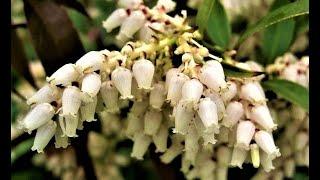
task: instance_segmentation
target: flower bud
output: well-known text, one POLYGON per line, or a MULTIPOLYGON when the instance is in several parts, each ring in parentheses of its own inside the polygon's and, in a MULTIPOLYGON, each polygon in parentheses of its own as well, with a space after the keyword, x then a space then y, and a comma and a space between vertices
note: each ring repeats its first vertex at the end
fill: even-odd
POLYGON ((120 31, 118 37, 115 37, 120 40, 124 38, 132 38, 133 35, 144 25, 145 21, 145 16, 141 11, 137 10, 138 11, 134 11, 128 16, 130 17, 125 18, 125 19, 122 24, 120 28, 120 31))
POLYGON ((195 126, 193 124, 191 125, 190 125, 187 132, 185 136, 185 155, 187 160, 191 161, 192 164, 194 164, 196 159, 197 154, 199 150, 199 146, 198 142, 199 138, 199 135, 195 126))
POLYGON ((234 101, 228 104, 226 108, 226 114, 222 122, 223 125, 230 128, 231 127, 232 127, 241 119, 244 114, 244 110, 243 106, 240 102, 234 101))
POLYGON ((128 17, 128 15, 125 9, 121 8, 114 10, 106 20, 101 23, 103 23, 102 25, 106 30, 109 34, 114 28, 116 28, 122 24, 124 20, 128 17))
MULTIPOLYGON (((260 151, 260 156, 261 164, 265 172, 269 172, 274 169, 275 169, 272 163, 272 160, 269 155, 264 152, 265 151, 260 151)), ((260 144, 259 146, 261 147, 260 144)))
POLYGON ((238 147, 247 150, 249 150, 249 145, 255 132, 255 125, 250 121, 242 121, 238 124, 237 131, 237 139, 235 147, 238 147))
POLYGON ((220 146, 217 151, 217 159, 219 166, 226 167, 228 167, 229 163, 231 160, 231 151, 228 147, 224 146, 220 146))
POLYGON ((271 134, 265 131, 261 130, 257 132, 256 131, 254 138, 256 142, 263 151, 267 153, 269 157, 267 158, 273 159, 280 156, 280 154, 279 150, 275 145, 273 138, 271 134))
POLYGON ((237 86, 235 82, 229 81, 227 83, 227 87, 226 91, 224 91, 221 95, 222 98, 225 103, 229 102, 232 99, 237 95, 237 86))
POLYGON ((162 124, 159 129, 159 130, 156 134, 152 136, 154 144, 155 144, 156 148, 156 152, 165 152, 167 149, 167 139, 169 134, 168 131, 167 127, 162 124))
POLYGON ((295 144, 294 148, 296 151, 300 151, 304 149, 307 145, 309 141, 309 138, 308 133, 301 131, 303 132, 298 132, 300 133, 296 134, 294 144, 295 144))
POLYGON ((290 178, 292 178, 295 172, 295 163, 294 159, 290 158, 288 160, 287 158, 284 162, 284 171, 285 177, 290 178))
POLYGON ((119 99, 119 93, 117 89, 115 87, 112 81, 105 81, 107 82, 103 82, 100 89, 100 93, 102 97, 104 103, 108 112, 114 113, 119 112, 119 107, 118 103, 119 99))
POLYGON ((222 65, 215 64, 213 65, 209 64, 211 65, 206 65, 201 68, 200 71, 199 77, 200 81, 204 84, 209 88, 216 92, 218 92, 221 90, 226 88, 227 86, 224 75, 223 70, 221 73, 220 66, 222 65))
POLYGON ((147 111, 144 117, 144 133, 147 135, 155 135, 158 131, 160 127, 162 120, 162 113, 158 111, 152 110, 148 110, 150 111, 147 111))
POLYGON ((170 84, 171 79, 174 77, 180 72, 178 68, 172 68, 168 70, 166 74, 165 86, 167 90, 170 84))
POLYGON ((252 103, 264 103, 266 100, 266 98, 263 90, 261 86, 258 82, 250 82, 241 86, 240 94, 240 98, 250 101, 252 103))
POLYGON ((230 164, 232 166, 236 166, 240 168, 240 169, 244 169, 242 167, 242 165, 244 162, 247 156, 247 151, 241 148, 235 147, 234 148, 232 154, 232 156, 230 164))
POLYGON ((199 80, 195 79, 190 79, 192 80, 188 80, 183 84, 181 92, 182 96, 181 100, 183 100, 187 102, 191 102, 194 103, 194 104, 198 102, 202 94, 203 90, 203 86, 201 82, 199 80))
POLYGON ((223 119, 223 118, 225 115, 226 111, 224 103, 222 99, 219 95, 220 94, 215 93, 211 93, 205 92, 206 96, 207 97, 208 97, 216 104, 218 113, 218 118, 219 120, 223 119))
POLYGON ((78 79, 80 74, 79 73, 77 70, 75 65, 73 64, 66 64, 60 68, 49 77, 46 78, 46 81, 53 85, 62 85, 64 86, 71 85, 72 82, 77 80, 78 79))
POLYGON ((55 148, 68 148, 66 147, 70 144, 69 141, 68 137, 64 135, 64 134, 59 124, 58 123, 55 135, 55 148))
POLYGON ((251 160, 254 168, 258 168, 260 164, 260 160, 259 147, 257 144, 252 144, 250 145, 251 155, 251 160))
POLYGON ((176 134, 172 136, 172 144, 163 155, 160 156, 161 163, 162 162, 166 164, 169 164, 173 159, 183 152, 184 146, 183 147, 182 143, 184 139, 183 136, 179 135, 180 134, 176 134))
POLYGON ((130 99, 134 97, 131 94, 132 75, 131 71, 123 67, 118 67, 112 72, 111 77, 111 78, 116 88, 117 88, 121 95, 120 98, 125 99, 130 99))
POLYGON ((182 101, 180 101, 177 106, 176 112, 175 115, 175 127, 173 130, 174 133, 178 133, 184 135, 186 134, 188 126, 192 119, 194 114, 193 109, 191 108, 186 104, 182 101))
POLYGON ((46 85, 40 89, 32 96, 27 100, 27 104, 29 105, 36 104, 47 103, 51 103, 52 101, 56 101, 60 98, 61 94, 60 90, 58 89, 59 88, 50 84, 48 84, 46 85))
POLYGON ((169 100, 171 101, 171 105, 176 105, 181 98, 182 94, 182 87, 184 83, 188 80, 189 80, 189 77, 182 73, 177 73, 179 74, 174 75, 171 78, 170 83, 168 85, 168 89, 167 100, 169 100))
POLYGON ((139 5, 143 3, 143 0, 119 0, 117 3, 118 6, 126 9, 134 9, 138 8, 139 5))
POLYGON ((213 131, 216 133, 220 132, 219 131, 218 119, 217 108, 216 104, 209 98, 207 96, 206 98, 202 98, 199 103, 199 107, 198 112, 200 118, 206 129, 206 131, 213 131))
POLYGON ((98 93, 100 89, 101 85, 101 76, 94 72, 85 75, 82 81, 81 90, 83 92, 88 95, 92 98, 96 96, 98 93))
POLYGON ((155 69, 155 68, 152 62, 148 60, 144 59, 140 59, 140 60, 135 61, 132 67, 133 75, 135 78, 137 82, 139 88, 144 89, 151 89, 151 86, 155 69))
POLYGON ((47 122, 51 120, 51 119, 54 115, 55 112, 53 107, 50 104, 46 103, 41 103, 43 104, 36 105, 25 117, 20 123, 24 130, 25 129, 30 135, 31 131, 32 131, 47 123, 47 122))
POLYGON ((81 104, 82 96, 81 92, 80 91, 77 87, 73 86, 68 86, 68 87, 64 89, 62 97, 62 110, 64 115, 69 115, 76 116, 76 115, 78 112, 81 104))
POLYGON ((56 128, 57 126, 55 122, 51 120, 50 119, 47 123, 42 126, 38 128, 35 136, 34 143, 31 149, 33 151, 37 150, 38 154, 39 153, 43 152, 43 149, 46 147, 50 140, 54 135, 56 131, 56 128))
POLYGON ((91 102, 86 103, 81 106, 80 105, 81 120, 82 122, 85 121, 89 122, 96 121, 96 119, 94 117, 97 104, 97 96, 95 96, 94 98, 93 96, 93 101, 91 102))
POLYGON ((75 64, 78 70, 83 73, 90 73, 98 70, 102 70, 104 62, 106 61, 105 56, 102 52, 98 51, 90 51, 80 58, 75 64))
POLYGON ((136 133, 133 140, 134 142, 132 153, 131 152, 131 157, 133 157, 139 160, 143 160, 143 157, 147 150, 148 150, 148 146, 150 145, 152 141, 151 137, 146 135, 141 132, 140 133, 136 133))
POLYGON ((153 107, 155 109, 160 110, 165 100, 166 96, 166 90, 163 82, 161 81, 153 85, 153 88, 150 93, 150 97, 149 102, 152 108, 153 107))
POLYGON ((258 105, 260 106, 256 106, 251 109, 250 119, 256 122, 257 123, 266 130, 269 131, 275 130, 277 127, 276 123, 275 125, 274 123, 269 110, 267 106, 265 105, 258 105))
POLYGON ((158 0, 156 6, 158 9, 162 9, 163 7, 163 11, 166 13, 170 12, 174 10, 176 5, 176 2, 175 2, 171 0, 158 0))

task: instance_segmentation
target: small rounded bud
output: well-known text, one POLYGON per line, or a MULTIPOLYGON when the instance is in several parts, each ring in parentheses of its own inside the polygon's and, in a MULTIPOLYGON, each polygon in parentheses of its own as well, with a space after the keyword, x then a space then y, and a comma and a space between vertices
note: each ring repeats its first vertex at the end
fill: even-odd
POLYGON ((82 95, 80 91, 77 87, 73 86, 68 86, 68 87, 64 89, 62 97, 62 110, 64 115, 69 115, 76 116, 76 115, 79 110, 81 103, 82 95))
POLYGON ((115 28, 121 25, 125 19, 126 17, 127 19, 128 15, 125 9, 121 8, 119 8, 112 12, 108 18, 104 21, 101 23, 103 23, 102 25, 106 30, 108 33, 112 31, 115 28))
POLYGON ((82 81, 81 90, 83 92, 88 95, 92 98, 96 96, 98 93, 100 89, 101 85, 101 76, 94 72, 85 75, 82 81))
POLYGON ((80 75, 80 74, 77 70, 75 65, 73 64, 66 64, 60 68, 49 77, 46 78, 47 82, 48 82, 53 85, 61 85, 66 86, 71 85, 72 82, 77 81, 80 75))
POLYGON ((198 102, 201 96, 203 91, 203 87, 202 83, 199 80, 195 79, 190 79, 192 80, 188 80, 183 84, 181 93, 182 95, 181 101, 182 100, 183 100, 187 102, 191 102, 195 104, 196 103, 198 102))
POLYGON ((105 56, 102 52, 98 51, 90 51, 80 58, 75 64, 78 70, 83 73, 90 73, 95 71, 102 70, 103 65, 105 61, 105 56))
POLYGON ((36 135, 35 136, 34 143, 31 149, 33 151, 37 150, 38 154, 39 153, 43 152, 43 149, 46 147, 50 140, 54 135, 56 131, 57 126, 55 122, 51 120, 45 124, 37 129, 36 135))
POLYGON ((108 112, 114 113, 119 112, 119 107, 118 103, 119 99, 119 93, 115 86, 114 85, 112 81, 107 81, 103 82, 100 89, 100 93, 103 100, 105 106, 108 112))
POLYGON ((242 165, 244 162, 247 156, 247 151, 241 148, 234 147, 232 154, 232 156, 230 164, 232 166, 236 166, 240 168, 241 169, 242 169, 242 165))
POLYGON ((253 103, 264 103, 266 100, 264 92, 261 86, 258 82, 250 82, 241 86, 240 95, 241 98, 249 101, 253 103))
POLYGON ((118 67, 112 72, 111 77, 112 81, 120 93, 121 94, 120 98, 125 99, 130 99, 134 97, 131 94, 132 76, 132 75, 131 71, 125 68, 121 67, 118 67))
POLYGON ((61 95, 61 93, 58 87, 57 87, 53 85, 49 84, 47 85, 46 85, 40 89, 32 96, 27 100, 27 104, 29 105, 33 104, 50 103, 59 99, 61 95))
POLYGON ((262 127, 266 130, 269 131, 275 130, 277 127, 276 123, 275 125, 274 123, 269 110, 267 106, 265 105, 258 105, 260 106, 256 106, 251 109, 250 118, 252 120, 259 124, 262 127))
POLYGON ((227 83, 227 87, 226 91, 224 91, 221 95, 222 98, 225 103, 229 102, 232 99, 237 95, 237 86, 235 82, 229 81, 227 83))
POLYGON ((139 88, 144 89, 151 89, 151 86, 155 69, 155 68, 152 62, 148 60, 144 59, 140 59, 140 60, 134 62, 133 66, 132 67, 133 75, 135 78, 137 82, 139 88))
POLYGON ((237 131, 237 138, 235 147, 238 147, 247 150, 249 150, 249 146, 250 142, 252 139, 255 132, 255 125, 250 121, 242 121, 238 124, 237 131))
POLYGON ((53 107, 49 104, 47 103, 44 103, 37 105, 26 115, 24 119, 20 122, 22 127, 28 131, 30 133, 34 130, 45 124, 49 121, 50 121, 52 117, 53 117, 55 112, 53 107))
POLYGON ((263 151, 267 153, 270 159, 274 159, 276 157, 280 156, 280 154, 279 150, 275 145, 273 138, 271 134, 265 131, 261 130, 257 132, 256 131, 254 138, 256 142, 263 151))
POLYGON ((155 84, 154 84, 153 88, 150 93, 150 96, 149 101, 152 108, 156 109, 160 110, 162 106, 165 101, 166 95, 166 90, 163 82, 162 81, 155 84))
POLYGON ((97 96, 93 97, 93 101, 91 102, 86 103, 81 106, 80 107, 81 119, 82 123, 84 121, 90 122, 92 121, 96 121, 96 119, 94 117, 95 112, 97 104, 97 97, 95 97, 97 96))
POLYGON ((172 79, 170 81, 168 88, 167 100, 170 100, 171 104, 172 105, 176 105, 181 98, 182 94, 182 87, 184 83, 188 80, 189 80, 189 77, 182 73, 179 73, 170 78, 172 79))
POLYGON ((143 160, 143 157, 147 150, 148 150, 148 146, 150 145, 152 141, 151 137, 146 135, 141 132, 140 133, 136 133, 133 140, 134 142, 132 153, 131 152, 131 157, 133 157, 139 160, 143 160))
POLYGON ((147 111, 144 117, 144 133, 147 135, 155 135, 158 131, 160 127, 162 120, 162 113, 158 111, 152 110, 148 110, 150 111, 147 111))
POLYGON ((201 99, 199 103, 198 112, 199 116, 207 131, 213 131, 216 133, 220 132, 219 131, 218 118, 217 108, 216 104, 209 98, 208 97, 201 99))
POLYGON ((224 75, 223 70, 221 73, 220 66, 216 64, 214 65, 207 65, 203 66, 200 70, 199 78, 201 82, 214 91, 218 92, 221 90, 226 88, 227 86, 224 75))
POLYGON ((156 152, 165 152, 167 149, 167 143, 168 135, 169 135, 167 127, 163 125, 161 125, 158 132, 154 135, 152 136, 154 144, 155 144, 156 148, 156 152))
POLYGON ((226 114, 222 122, 223 125, 227 127, 232 127, 241 119, 244 114, 244 110, 243 106, 240 102, 234 101, 228 104, 226 108, 226 114))

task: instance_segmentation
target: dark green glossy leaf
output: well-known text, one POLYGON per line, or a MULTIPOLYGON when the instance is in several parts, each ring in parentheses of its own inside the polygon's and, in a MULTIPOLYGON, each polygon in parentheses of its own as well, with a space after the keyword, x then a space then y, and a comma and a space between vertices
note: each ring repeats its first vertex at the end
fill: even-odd
POLYGON ((257 76, 263 74, 263 72, 260 72, 250 71, 237 67, 234 65, 230 63, 228 63, 224 61, 221 62, 221 63, 224 69, 225 75, 228 77, 252 77, 257 76))
POLYGON ((259 21, 254 25, 250 27, 243 33, 238 42, 238 44, 242 43, 245 39, 254 33, 266 28, 272 25, 295 17, 304 15, 309 14, 309 1, 307 0, 299 0, 297 1, 281 7, 273 11, 267 15, 259 21))
POLYGON ((209 16, 212 12, 214 9, 215 4, 216 6, 216 0, 204 0, 200 6, 198 10, 196 18, 196 22, 199 28, 200 33, 202 33, 203 34, 207 27, 208 26, 209 16))
POLYGON ((28 152, 29 152, 33 144, 34 138, 30 138, 30 139, 24 141, 19 144, 11 150, 11 164, 15 162, 15 160, 16 160, 23 155, 28 152))
POLYGON ((268 90, 275 92, 278 96, 283 98, 291 102, 292 103, 302 107, 303 108, 307 111, 309 111, 309 91, 304 87, 298 84, 291 81, 279 79, 273 79, 262 83, 263 87, 268 90))
POLYGON ((24 0, 24 7, 26 16, 28 23, 28 27, 30 31, 34 46, 38 55, 41 60, 44 67, 46 71, 47 75, 50 75, 63 65, 67 63, 74 62, 84 54, 84 49, 77 33, 75 29, 64 8, 60 6, 53 1, 45 0, 24 0))
POLYGON ((216 1, 215 5, 214 5, 213 9, 209 15, 209 18, 207 28, 207 33, 210 39, 217 45, 223 48, 225 48, 228 46, 231 35, 231 30, 229 22, 224 8, 219 1, 216 1))

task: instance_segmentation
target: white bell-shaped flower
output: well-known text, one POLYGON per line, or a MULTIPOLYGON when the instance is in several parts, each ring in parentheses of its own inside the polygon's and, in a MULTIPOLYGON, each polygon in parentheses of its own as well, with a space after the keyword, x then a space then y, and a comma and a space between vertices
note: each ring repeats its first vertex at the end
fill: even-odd
POLYGON ((177 75, 179 73, 180 73, 179 69, 177 68, 173 68, 169 69, 166 73, 166 75, 165 86, 167 90, 170 84, 171 79, 177 75))
POLYGON ((155 68, 152 62, 148 60, 144 59, 140 59, 140 60, 135 61, 132 67, 133 76, 134 76, 137 82, 139 88, 144 89, 151 89, 151 85, 152 83, 153 77, 155 70, 155 68))
POLYGON ((54 115, 55 111, 53 107, 49 104, 47 103, 43 103, 35 106, 25 117, 20 123, 23 129, 24 129, 29 133, 34 130, 47 123, 54 115))
POLYGON ((255 125, 250 121, 242 121, 238 124, 237 131, 237 138, 235 147, 238 147, 247 150, 249 150, 249 146, 250 142, 252 139, 254 135, 255 131, 255 125))
POLYGON ((150 110, 146 112, 144 118, 144 133, 147 135, 155 135, 158 131, 160 127, 162 120, 162 113, 158 111, 154 110, 150 110))
POLYGON ((228 81, 227 83, 227 87, 226 91, 222 92, 221 96, 224 102, 226 103, 230 101, 237 95, 237 91, 238 91, 236 83, 232 81, 228 81))
POLYGON ((100 75, 94 72, 88 74, 86 74, 83 79, 82 81, 81 90, 83 92, 87 95, 88 95, 92 98, 96 96, 98 93, 100 89, 101 85, 101 79, 100 75))
POLYGON ((156 152, 165 152, 167 149, 167 144, 168 134, 169 136, 168 128, 164 125, 162 124, 159 129, 159 130, 156 134, 152 136, 153 141, 156 147, 156 152))
POLYGON ((81 107, 80 105, 81 121, 81 122, 79 120, 79 123, 83 122, 84 121, 90 122, 92 121, 96 121, 96 119, 94 117, 95 111, 96 113, 97 100, 97 96, 95 96, 94 98, 93 96, 93 101, 91 102, 84 103, 81 107))
POLYGON ((244 162, 246 158, 248 153, 247 150, 241 149, 243 148, 234 147, 232 154, 230 165, 235 167, 236 166, 240 168, 240 169, 244 169, 242 167, 242 165, 244 162))
POLYGON ((121 25, 125 19, 126 17, 127 19, 128 15, 125 9, 121 8, 119 8, 112 12, 108 18, 104 21, 103 20, 102 25, 106 30, 109 33, 114 29, 121 25))
POLYGON ((225 80, 225 77, 223 72, 218 64, 214 64, 216 65, 207 65, 203 66, 200 70, 199 77, 200 81, 204 84, 209 88, 213 90, 213 91, 220 92, 220 90, 225 89, 227 88, 227 84, 225 80))
POLYGON ((55 121, 50 120, 45 124, 37 129, 37 131, 35 137, 33 146, 31 148, 32 151, 38 150, 36 151, 39 153, 43 152, 43 150, 47 145, 51 139, 54 135, 56 131, 57 126, 55 121))
POLYGON ((203 145, 208 145, 210 142, 210 144, 214 144, 218 141, 215 138, 215 131, 210 131, 206 130, 206 128, 203 123, 199 116, 200 115, 196 115, 193 119, 194 124, 199 134, 203 139, 204 140, 203 145))
POLYGON ((120 98, 123 99, 130 99, 134 97, 131 94, 132 76, 132 75, 131 71, 123 67, 118 67, 112 72, 111 77, 111 79, 113 83, 120 93, 121 94, 120 98))
POLYGON ((201 82, 199 80, 195 79, 190 79, 192 80, 188 80, 183 84, 181 92, 182 96, 181 100, 195 104, 198 102, 202 94, 203 90, 203 86, 201 82))
POLYGON ((181 99, 182 93, 182 87, 184 83, 188 80, 189 80, 189 77, 186 75, 182 73, 177 73, 179 74, 174 75, 171 78, 170 83, 168 85, 168 89, 167 100, 170 100, 171 105, 176 105, 179 101, 181 99))
POLYGON ((135 9, 139 7, 139 5, 143 4, 143 0, 121 0, 117 1, 118 8, 119 7, 127 9, 135 9))
POLYGON ((168 164, 175 158, 183 152, 184 146, 182 143, 184 139, 183 136, 179 135, 180 134, 176 134, 171 137, 172 141, 172 143, 171 145, 164 154, 160 156, 160 159, 162 163, 168 164))
POLYGON ((243 106, 240 102, 234 101, 228 104, 226 108, 226 113, 224 118, 222 122, 223 125, 227 127, 232 127, 242 118, 244 114, 244 110, 243 106))
POLYGON ((105 60, 106 62, 106 58, 105 56, 102 52, 98 51, 90 51, 80 58, 75 64, 78 70, 83 73, 90 73, 95 71, 102 70, 105 60))
POLYGON ((49 84, 47 84, 40 89, 32 96, 27 100, 27 104, 29 105, 36 104, 47 103, 51 103, 52 101, 56 101, 60 98, 61 94, 61 92, 59 88, 53 85, 49 84))
POLYGON ((115 86, 114 85, 112 81, 107 81, 103 82, 100 89, 100 93, 102 97, 104 104, 108 112, 114 113, 119 112, 119 107, 118 103, 119 99, 119 93, 115 86))
POLYGON ((152 140, 150 136, 146 135, 142 132, 139 132, 135 134, 134 137, 133 141, 134 141, 133 147, 131 155, 131 157, 133 157, 139 160, 143 160, 143 157, 147 150, 148 150, 148 146, 151 144, 152 140))
POLYGON ((62 130, 67 137, 78 137, 78 135, 76 133, 77 127, 78 129, 78 124, 80 120, 79 118, 79 114, 78 112, 75 116, 71 115, 67 115, 63 114, 64 115, 59 114, 59 123, 62 130))
POLYGON ((144 25, 146 17, 145 16, 140 10, 138 10, 131 12, 131 13, 123 22, 120 28, 120 31, 116 38, 121 41, 123 41, 129 38, 132 38, 135 33, 144 25))
POLYGON ((254 138, 256 142, 263 151, 267 153, 270 159, 274 159, 276 157, 280 156, 280 154, 279 150, 275 145, 274 140, 271 134, 263 130, 259 130, 261 131, 256 132, 254 136, 254 138))
POLYGON ((192 120, 194 113, 193 109, 182 101, 180 101, 177 106, 177 108, 175 114, 175 126, 173 130, 174 133, 178 133, 184 135, 186 134, 189 124, 192 120))
POLYGON ((166 91, 164 83, 161 81, 153 85, 153 88, 150 93, 149 102, 152 108, 159 110, 160 110, 165 101, 166 97, 166 91))
POLYGON ((258 82, 250 82, 241 86, 240 94, 240 98, 247 100, 253 103, 264 103, 266 100, 266 98, 263 90, 261 86, 258 82))
POLYGON ((213 132, 217 133, 219 132, 218 117, 217 107, 216 105, 210 98, 206 97, 201 99, 200 100, 198 107, 198 114, 201 120, 205 127, 205 131, 210 132, 214 131, 213 132))
POLYGON ((66 64, 60 68, 49 77, 46 78, 46 81, 53 85, 61 85, 66 86, 71 85, 72 82, 77 81, 80 75, 80 74, 77 70, 75 65, 73 64, 66 64))
POLYGON ((274 123, 269 110, 267 106, 265 105, 258 105, 260 106, 256 106, 251 109, 250 118, 252 120, 259 124, 262 127, 266 130, 269 131, 275 130, 277 127, 278 126, 274 123))
POLYGON ((55 148, 64 148, 68 147, 69 143, 70 145, 69 141, 69 138, 66 136, 65 135, 60 126, 59 123, 58 123, 55 135, 55 148))
POLYGON ((82 96, 81 92, 78 87, 72 86, 68 86, 68 87, 64 89, 62 97, 62 110, 64 115, 69 115, 76 116, 76 115, 78 112, 81 104, 82 96))
POLYGON ((208 97, 216 104, 218 113, 218 118, 219 120, 223 119, 223 116, 224 118, 226 112, 226 108, 224 104, 223 99, 218 95, 220 94, 212 92, 208 93, 210 91, 205 91, 205 96, 208 97))
POLYGON ((263 151, 260 151, 260 154, 261 164, 265 172, 269 172, 274 169, 276 168, 273 165, 272 160, 269 156, 268 154, 263 151))

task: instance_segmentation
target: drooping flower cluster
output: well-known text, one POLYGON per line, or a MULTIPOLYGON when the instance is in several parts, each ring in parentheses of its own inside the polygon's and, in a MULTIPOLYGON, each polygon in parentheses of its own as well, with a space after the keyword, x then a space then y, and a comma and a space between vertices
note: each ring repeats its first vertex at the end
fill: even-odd
MULTIPOLYGON (((181 170, 188 179, 200 178, 204 179, 211 178, 226 179, 229 165, 241 167, 248 157, 250 151, 252 165, 257 168, 261 164, 266 171, 272 170, 272 160, 281 155, 275 144, 271 133, 278 126, 273 122, 260 81, 260 77, 244 78, 234 78, 226 77, 219 58, 209 53, 208 49, 199 44, 196 40, 201 38, 199 32, 192 29, 186 22, 186 12, 182 12, 182 16, 171 17, 165 14, 167 1, 158 1, 163 2, 164 10, 157 8, 150 9, 138 3, 137 9, 124 19, 120 29, 119 38, 125 37, 126 42, 138 29, 128 34, 128 30, 134 26, 132 19, 142 12, 163 25, 166 30, 164 34, 148 26, 153 33, 150 40, 127 42, 120 51, 110 51, 106 50, 89 52, 82 57, 74 64, 66 64, 46 79, 48 83, 26 102, 33 107, 20 124, 27 133, 37 129, 34 145, 31 149, 41 152, 54 136, 56 147, 66 147, 70 144, 68 139, 77 137, 77 130, 82 130, 84 122, 101 121, 105 133, 112 131, 120 133, 122 125, 118 121, 125 118, 125 135, 134 142, 131 157, 142 160, 150 144, 155 143, 156 151, 163 154, 159 157, 163 163, 169 163, 179 155, 182 155, 181 170), (172 57, 180 55, 180 66, 174 67, 172 63, 172 57), (124 118, 119 114, 129 108, 124 118)), ((93 157, 102 155, 106 146, 99 134, 91 134, 89 138, 100 141, 91 145, 99 145, 91 151, 93 157)), ((112 29, 119 20, 114 18, 119 18, 118 9, 105 21, 104 26, 112 29)), ((250 62, 241 64, 251 70, 256 70, 256 65, 250 62)), ((137 7, 125 1, 132 8, 137 7)), ((129 1, 134 4, 139 1, 129 1)))
MULTIPOLYGON (((281 157, 275 160, 274 164, 275 168, 271 173, 265 173, 264 171, 260 171, 255 175, 254 179, 267 179, 273 177, 283 179, 284 177, 291 178, 294 176, 297 166, 304 166, 309 167, 309 115, 305 110, 298 106, 290 103, 282 99, 275 99, 270 102, 269 106, 274 117, 274 119, 278 122, 279 128, 284 130, 279 136, 276 143, 280 148, 281 153, 281 157)), ((309 68, 309 57, 302 57, 299 61, 293 54, 288 53, 283 56, 276 59, 275 63, 267 67, 267 71, 270 73, 275 73, 277 77, 292 81, 308 88, 309 86, 308 78, 309 68)))

